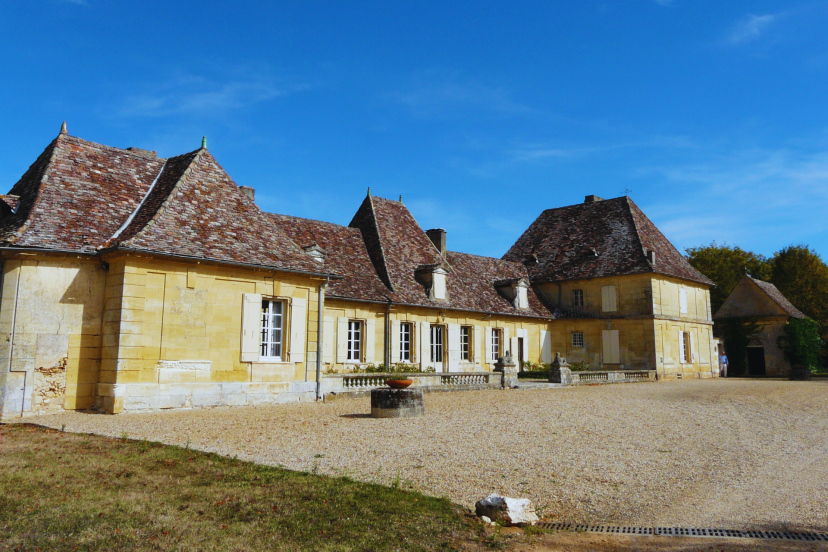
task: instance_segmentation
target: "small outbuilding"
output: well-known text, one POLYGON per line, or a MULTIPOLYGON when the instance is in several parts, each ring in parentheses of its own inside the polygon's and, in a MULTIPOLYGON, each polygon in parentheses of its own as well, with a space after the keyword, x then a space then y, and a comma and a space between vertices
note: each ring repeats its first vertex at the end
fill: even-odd
POLYGON ((750 339, 747 348, 747 369, 749 375, 762 375, 787 376, 791 366, 778 344, 778 338, 784 334, 783 326, 792 318, 808 318, 800 311, 771 283, 756 279, 746 274, 742 278, 713 317, 715 323, 729 319, 746 318, 756 318, 761 326, 760 334, 750 339))

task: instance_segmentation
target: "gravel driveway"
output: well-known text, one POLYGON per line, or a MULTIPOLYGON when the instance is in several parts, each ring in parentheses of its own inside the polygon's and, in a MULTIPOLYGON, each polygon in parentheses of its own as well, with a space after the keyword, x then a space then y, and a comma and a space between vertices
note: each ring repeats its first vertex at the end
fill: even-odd
POLYGON ((781 528, 827 531, 828 519, 828 381, 801 382, 730 379, 628 384, 548 389, 438 393, 426 395, 426 416, 415 419, 371 419, 369 399, 353 399, 321 404, 299 404, 119 415, 115 416, 72 412, 23 420, 72 431, 159 441, 238 457, 262 463, 389 484, 393 482, 469 506, 491 492, 532 499, 541 514, 559 521, 637 525, 678 525, 694 527, 781 528))

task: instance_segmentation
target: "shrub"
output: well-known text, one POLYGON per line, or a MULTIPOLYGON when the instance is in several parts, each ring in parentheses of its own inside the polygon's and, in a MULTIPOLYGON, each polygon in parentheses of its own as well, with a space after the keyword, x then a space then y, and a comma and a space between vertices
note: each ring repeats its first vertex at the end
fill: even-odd
POLYGON ((822 343, 819 325, 816 321, 809 319, 801 319, 791 318, 783 327, 785 334, 778 339, 778 344, 784 351, 786 357, 792 364, 806 366, 812 370, 816 369, 822 343))

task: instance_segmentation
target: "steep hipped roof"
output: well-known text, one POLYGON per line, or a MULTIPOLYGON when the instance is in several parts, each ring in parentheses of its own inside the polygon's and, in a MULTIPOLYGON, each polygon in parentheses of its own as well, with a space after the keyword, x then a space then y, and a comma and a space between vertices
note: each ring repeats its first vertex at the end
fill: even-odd
POLYGON ((138 205, 164 164, 164 159, 89 142, 61 132, 13 187, 8 195, 19 196, 16 213, 5 212, 0 220, 0 241, 8 245, 85 252, 92 252, 112 235, 138 205))
POLYGON ((303 251, 285 234, 271 223, 265 214, 246 196, 206 149, 199 150, 170 159, 150 192, 133 218, 111 244, 123 249, 130 249, 211 260, 226 261, 314 273, 322 272, 310 256, 303 251))
POLYGON ((753 278, 746 274, 740 280, 715 314, 713 319, 721 319, 739 317, 761 317, 786 315, 795 318, 807 319, 807 316, 793 306, 787 298, 771 283, 753 278))
POLYGON ((528 316, 552 316, 529 289, 529 309, 516 309, 508 299, 496 291, 495 282, 503 279, 529 278, 525 268, 520 264, 491 258, 448 252, 445 260, 403 203, 368 195, 360 206, 350 225, 361 232, 367 253, 378 276, 389 289, 389 295, 395 303, 528 316), (418 278, 418 272, 427 271, 434 268, 441 268, 446 271, 447 300, 430 299, 425 283, 418 278))
POLYGON ((528 269, 533 283, 643 273, 658 273, 712 285, 711 281, 692 267, 628 196, 546 210, 538 217, 503 257, 507 260, 521 262, 534 255, 538 263, 528 269), (646 251, 655 252, 655 263, 651 264, 647 257, 646 251))
POLYGON ((391 293, 379 278, 369 257, 359 229, 313 220, 277 214, 268 214, 269 219, 299 246, 305 248, 317 245, 324 251, 324 262, 319 266, 321 270, 343 276, 343 279, 330 281, 328 295, 333 296, 355 298, 373 301, 386 301, 391 293))

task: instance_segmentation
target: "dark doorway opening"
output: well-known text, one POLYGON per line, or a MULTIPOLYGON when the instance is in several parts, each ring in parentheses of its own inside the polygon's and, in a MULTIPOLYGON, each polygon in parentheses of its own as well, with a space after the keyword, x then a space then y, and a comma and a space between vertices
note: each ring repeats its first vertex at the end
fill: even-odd
POLYGON ((519 371, 523 371, 524 367, 523 365, 524 351, 524 338, 518 338, 518 359, 519 371))
POLYGON ((755 376, 760 375, 766 375, 766 371, 764 347, 748 347, 747 351, 748 369, 749 375, 755 376))

